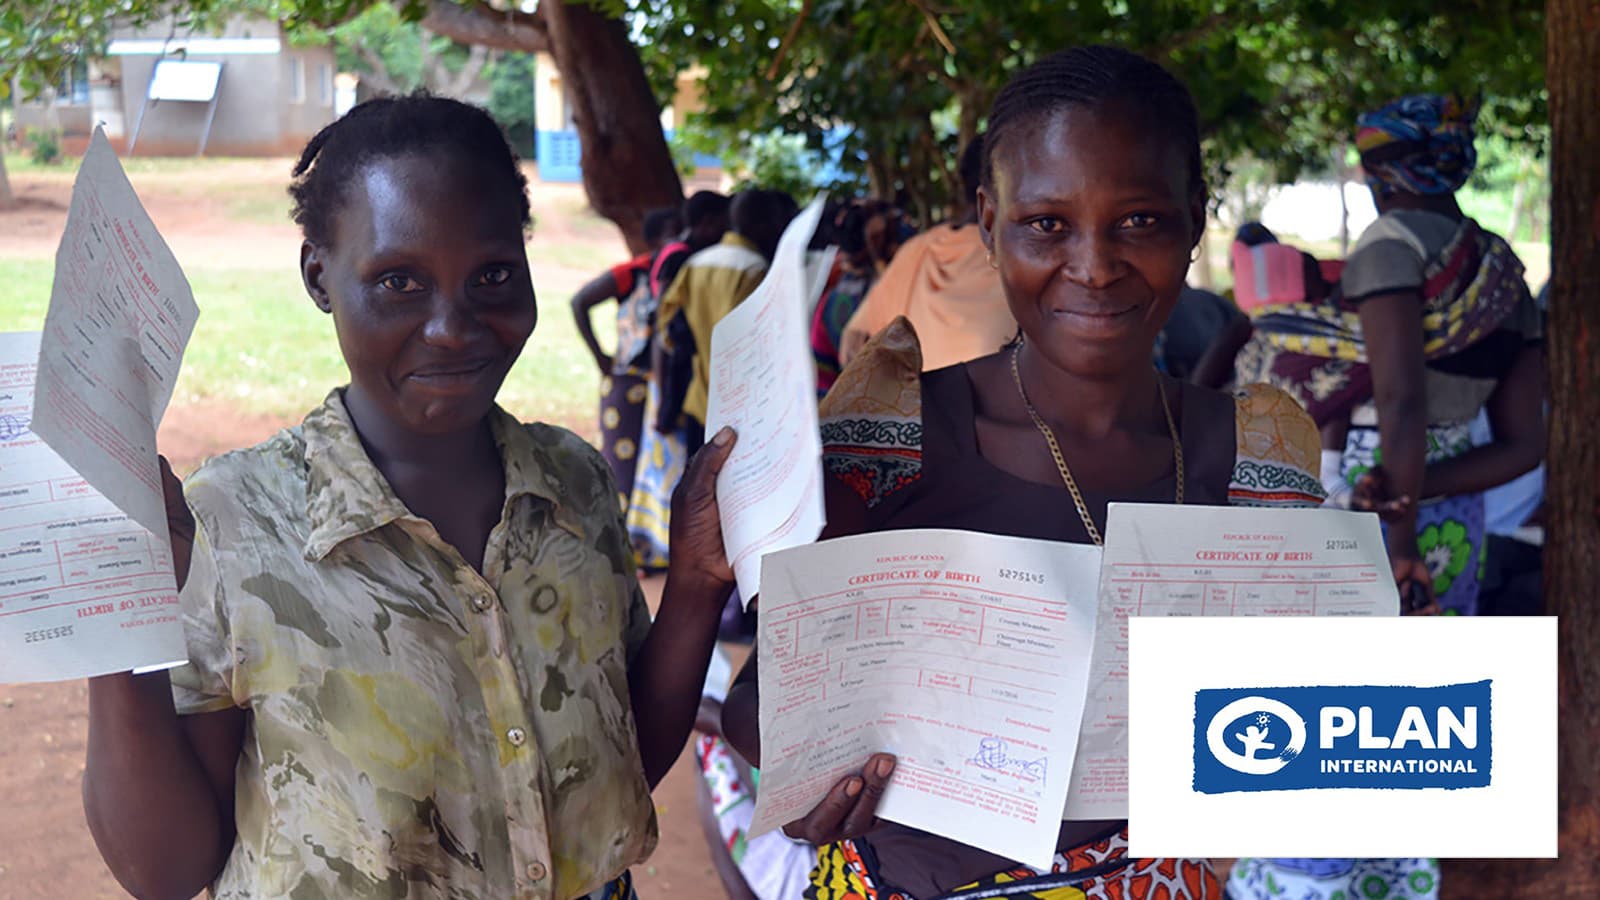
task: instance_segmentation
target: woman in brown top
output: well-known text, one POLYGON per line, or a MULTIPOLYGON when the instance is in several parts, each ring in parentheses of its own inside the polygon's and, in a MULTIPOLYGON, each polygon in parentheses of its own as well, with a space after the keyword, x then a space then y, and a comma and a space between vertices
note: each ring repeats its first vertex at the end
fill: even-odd
MULTIPOLYGON (((1232 397, 1160 376, 1151 366, 1153 343, 1177 300, 1204 225, 1205 197, 1195 108, 1186 89, 1161 67, 1124 50, 1077 48, 1041 60, 1008 83, 991 111, 979 210, 980 233, 1020 330, 1016 342, 987 357, 922 375, 916 337, 903 322, 890 326, 848 367, 823 408, 830 536, 935 526, 1076 543, 1099 543, 1109 501, 1288 504, 1316 502, 1317 435, 1306 413, 1278 390, 1262 386, 1232 397)), ((1123 821, 1064 821, 1053 868, 1045 873, 943 838, 875 819, 875 808, 896 761, 881 754, 844 781, 806 818, 787 827, 791 834, 824 846, 808 897, 931 900, 936 897, 1080 898, 1085 896, 1220 898, 1217 878, 1203 861, 1130 858, 1123 821)), ((730 742, 759 764, 758 690, 753 658, 726 701, 723 727, 730 742)))

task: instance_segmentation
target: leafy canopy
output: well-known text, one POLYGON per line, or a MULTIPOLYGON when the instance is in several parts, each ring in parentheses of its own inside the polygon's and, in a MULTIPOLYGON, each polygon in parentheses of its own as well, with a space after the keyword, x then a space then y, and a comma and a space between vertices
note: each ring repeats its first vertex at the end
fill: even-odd
POLYGON ((967 0, 636 0, 629 13, 653 68, 704 66, 706 109, 697 126, 733 144, 776 130, 802 136, 819 151, 830 132, 849 131, 846 163, 867 175, 881 194, 902 189, 938 205, 953 194, 952 160, 963 142, 976 132, 995 93, 1013 71, 1045 53, 1074 44, 1111 43, 1137 50, 1169 65, 1191 87, 1200 110, 1212 176, 1220 180, 1233 159, 1265 160, 1281 178, 1328 168, 1339 158, 1359 112, 1405 93, 1451 89, 1485 96, 1485 126, 1511 139, 1544 141, 1543 3, 1538 0, 1470 0, 1444 8, 1426 0, 967 0))

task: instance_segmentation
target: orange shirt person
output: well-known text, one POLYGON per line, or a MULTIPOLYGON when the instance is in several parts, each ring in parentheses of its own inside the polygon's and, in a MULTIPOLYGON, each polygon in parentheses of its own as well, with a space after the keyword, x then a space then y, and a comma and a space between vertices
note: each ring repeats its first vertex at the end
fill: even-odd
MULTIPOLYGON (((992 354, 1017 334, 1017 325, 1007 305, 997 269, 984 245, 971 212, 954 224, 941 225, 911 239, 901 247, 844 329, 840 350, 840 362, 847 366, 868 340, 901 315, 912 323, 922 347, 924 371, 930 371, 992 354)), ((974 211, 981 174, 983 138, 974 139, 963 153, 960 169, 969 209, 974 211)))

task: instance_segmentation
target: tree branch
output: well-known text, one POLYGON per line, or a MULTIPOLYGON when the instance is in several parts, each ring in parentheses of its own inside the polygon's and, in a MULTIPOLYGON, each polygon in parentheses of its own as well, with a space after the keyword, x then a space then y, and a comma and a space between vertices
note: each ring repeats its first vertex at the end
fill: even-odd
POLYGON ((366 46, 364 42, 356 42, 349 45, 366 64, 369 71, 360 75, 364 79, 370 78, 372 85, 378 93, 397 96, 407 93, 406 89, 397 84, 388 73, 386 65, 379 55, 366 46))
POLYGON ((812 10, 813 0, 804 0, 797 16, 786 33, 779 46, 766 74, 767 81, 776 81, 786 55, 812 10))
POLYGON ((479 1, 466 5, 448 0, 432 0, 421 23, 425 29, 464 44, 502 50, 525 52, 547 52, 550 48, 548 30, 540 12, 526 13, 515 10, 499 10, 479 1))
POLYGON ((921 0, 911 0, 912 5, 920 12, 933 36, 941 45, 949 56, 955 56, 957 52, 955 45, 938 21, 936 17, 921 0))
POLYGON ((448 96, 461 97, 465 95, 482 72, 489 60, 489 49, 481 45, 472 45, 468 58, 449 86, 448 96))
POLYGON ((1236 24, 1236 15, 1230 12, 1215 12, 1192 28, 1175 35, 1153 49, 1153 54, 1159 58, 1188 47, 1203 40, 1219 30, 1236 24))

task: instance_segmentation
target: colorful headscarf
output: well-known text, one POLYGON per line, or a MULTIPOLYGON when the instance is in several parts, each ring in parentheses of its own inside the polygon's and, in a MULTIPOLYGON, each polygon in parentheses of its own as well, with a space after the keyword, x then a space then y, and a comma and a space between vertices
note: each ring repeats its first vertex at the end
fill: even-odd
POLYGON ((1468 102, 1455 95, 1416 95, 1405 97, 1359 117, 1356 142, 1369 185, 1383 193, 1403 192, 1427 195, 1453 193, 1464 184, 1475 167, 1474 126, 1480 106, 1477 101, 1468 102))

